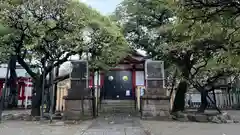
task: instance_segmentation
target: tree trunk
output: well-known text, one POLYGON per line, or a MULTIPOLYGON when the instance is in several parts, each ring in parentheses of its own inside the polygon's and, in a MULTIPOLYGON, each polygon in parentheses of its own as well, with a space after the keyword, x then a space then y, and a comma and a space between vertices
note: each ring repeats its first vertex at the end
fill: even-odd
POLYGON ((46 107, 46 113, 49 113, 50 112, 51 104, 51 93, 50 95, 51 88, 48 88, 46 92, 46 99, 47 97, 46 102, 47 100, 46 107))
POLYGON ((42 87, 41 89, 42 85, 42 81, 41 80, 43 79, 36 79, 38 80, 34 80, 34 88, 32 96, 32 106, 31 115, 34 116, 40 116, 41 113, 40 112, 41 103, 42 97, 42 87))
MULTIPOLYGON (((54 90, 54 99, 53 108, 53 112, 54 114, 56 110, 57 98, 57 89, 58 89, 57 85, 59 83, 55 83, 57 84, 54 84, 55 85, 54 90)), ((59 67, 58 65, 55 69, 55 77, 53 78, 57 78, 59 75, 59 67)))
POLYGON ((171 86, 170 97, 172 97, 172 94, 175 88, 174 88, 176 83, 177 73, 177 69, 176 69, 173 75, 172 83, 171 86))
POLYGON ((198 112, 203 113, 204 113, 208 105, 207 97, 208 93, 206 90, 201 90, 201 104, 199 110, 198 108, 198 112))
POLYGON ((50 86, 49 87, 47 90, 47 96, 46 94, 47 98, 47 105, 46 112, 49 113, 51 108, 51 104, 53 99, 52 98, 53 85, 55 84, 52 84, 54 78, 53 77, 53 72, 52 71, 47 75, 49 75, 49 79, 48 79, 46 84, 50 86))
POLYGON ((177 90, 174 101, 173 106, 172 112, 184 111, 185 107, 185 94, 187 90, 187 82, 184 80, 180 82, 177 88, 177 90))
POLYGON ((17 57, 14 55, 12 55, 10 59, 10 77, 9 81, 10 91, 9 99, 8 108, 16 108, 18 105, 18 98, 17 100, 18 96, 17 85, 17 80, 16 65, 17 57))

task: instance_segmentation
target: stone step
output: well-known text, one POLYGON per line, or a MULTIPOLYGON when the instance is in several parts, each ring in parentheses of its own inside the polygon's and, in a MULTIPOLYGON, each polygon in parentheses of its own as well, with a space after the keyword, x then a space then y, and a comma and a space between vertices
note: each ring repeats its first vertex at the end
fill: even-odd
POLYGON ((135 107, 100 107, 99 110, 105 110, 103 109, 108 110, 135 110, 135 107))
POLYGON ((120 117, 124 116, 123 119, 128 117, 131 116, 132 118, 132 116, 136 117, 140 117, 141 115, 139 112, 135 111, 129 112, 125 112, 114 111, 110 112, 99 112, 98 115, 99 116, 108 118, 110 116, 114 116, 112 117, 117 116, 122 116, 120 117))
POLYGON ((109 108, 103 108, 98 111, 101 113, 108 113, 106 112, 111 113, 109 112, 116 113, 116 112, 119 113, 131 113, 136 112, 136 109, 132 108, 128 109, 123 109, 109 108))
POLYGON ((131 104, 135 104, 135 101, 133 100, 104 100, 100 102, 102 103, 101 104, 115 105, 115 104, 119 105, 117 104, 121 105, 125 105, 128 104, 126 105, 131 104))
POLYGON ((135 106, 135 101, 133 100, 103 100, 101 103, 99 110, 99 112, 105 112, 103 113, 109 112, 110 114, 110 112, 114 113, 117 112, 122 113, 126 113, 135 112, 136 111, 135 106))
POLYGON ((119 109, 123 108, 122 109, 126 108, 127 109, 131 108, 135 108, 135 105, 118 105, 120 104, 116 105, 117 104, 113 105, 103 105, 103 104, 98 107, 100 108, 121 108, 119 109))
POLYGON ((135 104, 102 104, 99 106, 104 107, 109 107, 107 106, 112 107, 135 107, 135 104))
POLYGON ((135 102, 133 101, 103 101, 102 103, 101 101, 101 106, 135 106, 135 102))
POLYGON ((103 109, 108 110, 112 110, 110 109, 114 110, 112 109, 119 110, 134 110, 136 108, 134 107, 99 107, 99 110, 103 109))

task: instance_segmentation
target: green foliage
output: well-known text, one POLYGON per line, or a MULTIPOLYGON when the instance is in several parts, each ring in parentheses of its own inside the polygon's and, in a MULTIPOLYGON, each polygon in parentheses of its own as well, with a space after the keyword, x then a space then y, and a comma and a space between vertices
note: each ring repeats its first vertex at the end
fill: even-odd
POLYGON ((119 6, 116 10, 114 15, 113 18, 123 27, 123 31, 126 38, 132 46, 133 47, 138 49, 142 49, 146 50, 148 54, 158 59, 162 57, 163 56, 159 54, 162 50, 163 49, 159 45, 164 43, 164 39, 163 38, 160 34, 159 27, 168 24, 171 22, 172 13, 166 5, 167 0, 147 0, 149 1, 143 0, 124 0, 119 6))
POLYGON ((85 41, 86 45, 85 49, 90 53, 90 63, 92 68, 95 69, 102 69, 106 70, 115 65, 130 52, 129 47, 124 37, 121 32, 121 28, 113 21, 108 17, 104 17, 99 14, 99 13, 95 11, 92 17, 93 19, 90 20, 87 28, 86 37, 87 37, 85 41))
POLYGON ((220 72, 230 70, 236 72, 238 60, 238 56, 235 51, 232 50, 231 44, 235 49, 240 35, 236 32, 239 21, 232 21, 233 17, 229 17, 229 11, 223 12, 220 14, 209 17, 204 16, 215 10, 211 8, 207 11, 205 10, 209 7, 193 8, 189 5, 184 5, 181 3, 174 0, 150 0, 146 1, 138 0, 125 0, 116 10, 114 18, 123 26, 126 39, 130 42, 133 47, 143 49, 148 52, 148 54, 156 59, 161 59, 166 62, 169 70, 174 69, 173 67, 177 66, 181 77, 188 79, 192 79, 196 78, 196 82, 198 82, 198 78, 205 76, 204 80, 207 80, 209 75, 214 76, 220 72))
MULTIPOLYGON (((199 41, 210 40, 218 42, 224 50, 217 53, 214 58, 221 62, 220 65, 229 65, 229 67, 235 67, 235 68, 239 67, 239 62, 240 58, 238 54, 239 50, 239 46, 240 36, 239 38, 240 31, 239 16, 240 15, 236 14, 238 7, 234 6, 233 1, 228 1, 224 2, 220 1, 194 1, 196 0, 191 1, 185 0, 185 3, 178 3, 172 1, 171 6, 174 7, 176 16, 178 16, 178 22, 176 28, 175 26, 176 31, 185 37, 184 41, 180 41, 180 43, 187 43, 187 47, 193 46, 192 42, 199 41)), ((213 46, 211 43, 209 46, 213 46)))
POLYGON ((6 39, 7 41, 6 37, 7 37, 6 35, 12 32, 11 31, 9 28, 5 27, 1 24, 0 25, 0 63, 6 63, 8 58, 10 57, 10 54, 12 54, 12 49, 10 45, 9 47, 6 43, 6 39))
POLYGON ((195 82, 200 82, 198 83, 204 82, 210 78, 214 76, 219 75, 219 73, 225 72, 227 74, 221 74, 222 76, 226 76, 232 73, 238 73, 237 63, 239 58, 237 55, 233 55, 232 47, 237 45, 237 41, 239 40, 238 35, 239 35, 235 28, 237 25, 235 22, 233 26, 233 24, 232 17, 229 17, 228 11, 221 14, 210 16, 205 16, 208 14, 215 11, 217 9, 211 9, 207 11, 205 9, 209 7, 200 7, 192 8, 192 6, 187 4, 183 4, 175 1, 169 1, 168 5, 173 9, 176 19, 170 30, 171 39, 168 43, 169 51, 174 46, 179 50, 183 50, 186 52, 192 52, 192 61, 193 66, 191 70, 194 76, 195 82), (199 78, 203 78, 202 80, 199 78))
POLYGON ((125 55, 128 50, 128 46, 119 29, 109 18, 103 16, 96 11, 77 1, 67 0, 50 0, 46 1, 34 0, 24 0, 23 3, 5 1, 1 4, 5 6, 1 8, 0 17, 0 21, 3 25, 5 27, 12 29, 11 33, 4 36, 5 42, 1 42, 1 49, 7 46, 13 49, 12 53, 15 53, 18 57, 19 62, 28 72, 33 78, 37 74, 28 69, 27 59, 33 59, 36 65, 40 67, 45 63, 47 67, 45 69, 48 73, 53 68, 67 61, 70 56, 77 54, 82 55, 88 51, 98 57, 98 60, 91 58, 91 64, 98 66, 104 66, 104 68, 116 63, 125 55), (91 40, 95 42, 94 46, 99 49, 91 52, 92 46, 87 42, 88 38, 85 34, 92 30, 98 32, 98 36, 91 36, 91 40))
POLYGON ((0 25, 0 36, 3 36, 10 33, 12 31, 10 29, 6 27, 1 24, 0 25))

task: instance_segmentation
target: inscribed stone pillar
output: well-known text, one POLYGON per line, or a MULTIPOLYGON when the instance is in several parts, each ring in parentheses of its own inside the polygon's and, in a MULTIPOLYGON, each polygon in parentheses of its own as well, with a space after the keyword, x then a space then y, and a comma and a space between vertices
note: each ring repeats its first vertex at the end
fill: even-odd
POLYGON ((144 96, 142 96, 141 101, 141 117, 144 119, 157 119, 164 120, 169 118, 170 114, 169 115, 170 105, 170 99, 167 95, 167 92, 165 88, 164 87, 164 78, 165 80, 164 73, 164 69, 163 62, 161 61, 148 61, 145 63, 146 81, 146 89, 144 93, 144 96))
POLYGON ((79 120, 91 118, 93 117, 93 98, 91 94, 91 92, 88 88, 88 63, 85 61, 76 61, 72 62, 72 70, 70 74, 70 89, 68 90, 68 94, 65 98, 65 107, 64 118, 70 120, 79 120))

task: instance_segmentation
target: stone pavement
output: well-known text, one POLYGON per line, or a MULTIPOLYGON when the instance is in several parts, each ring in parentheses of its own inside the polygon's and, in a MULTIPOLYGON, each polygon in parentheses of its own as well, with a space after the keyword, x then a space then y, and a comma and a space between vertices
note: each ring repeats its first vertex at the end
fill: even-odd
POLYGON ((174 122, 168 122, 146 121, 142 121, 141 123, 143 127, 144 127, 147 132, 148 130, 150 134, 148 135, 239 135, 240 124, 220 124, 200 123, 194 123, 174 122))
POLYGON ((88 127, 92 123, 89 121, 85 122, 79 125, 69 125, 55 124, 57 125, 51 124, 40 124, 39 122, 35 122, 17 121, 6 121, 8 122, 1 123, 0 126, 0 135, 81 135, 88 127))
POLYGON ((35 122, 13 121, 7 121, 0 124, 0 135, 4 135, 8 134, 10 135, 14 134, 21 135, 146 135, 146 134, 141 126, 139 117, 133 117, 127 114, 117 114, 111 115, 110 114, 103 116, 99 117, 95 120, 85 121, 79 124, 73 125, 65 125, 61 122, 58 122, 54 124, 48 124, 39 122, 35 122))
POLYGON ((144 121, 140 120, 136 115, 136 117, 126 114, 106 114, 108 115, 103 115, 94 120, 85 121, 79 124, 68 125, 64 125, 63 122, 57 122, 54 124, 41 123, 37 122, 15 121, 6 121, 0 124, 0 135, 15 135, 13 134, 22 135, 238 135, 240 124, 219 124, 197 123, 170 122, 150 121, 144 121))
POLYGON ((86 135, 146 135, 146 134, 143 127, 141 125, 139 117, 132 116, 127 114, 107 114, 109 115, 101 116, 94 121, 90 128, 86 131, 86 135))

